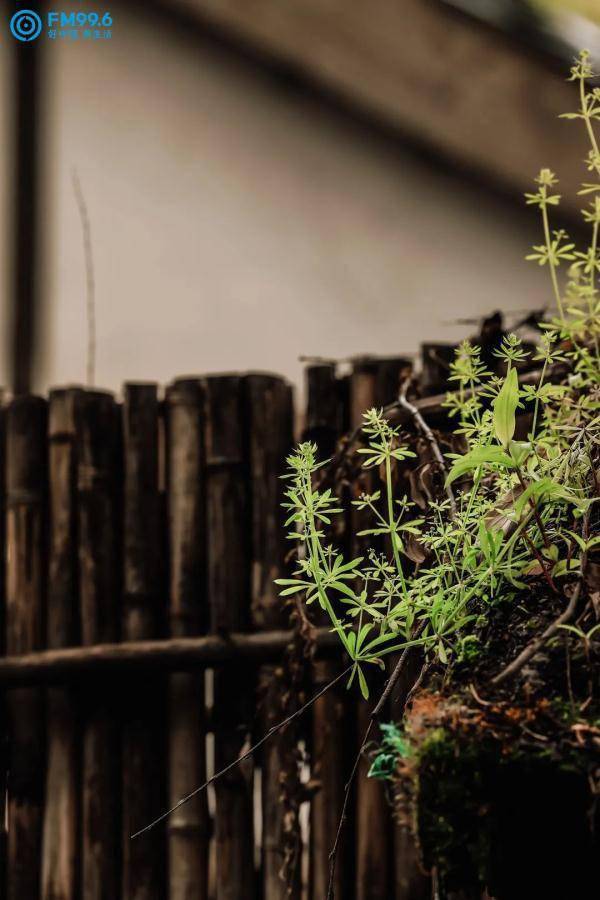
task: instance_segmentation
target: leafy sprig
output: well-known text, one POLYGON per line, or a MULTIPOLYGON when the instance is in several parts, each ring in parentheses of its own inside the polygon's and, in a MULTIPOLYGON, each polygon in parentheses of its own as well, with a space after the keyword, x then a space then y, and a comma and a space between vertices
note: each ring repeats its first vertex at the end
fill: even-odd
MULTIPOLYGON (((540 209, 544 239, 527 258, 548 268, 558 316, 546 324, 532 359, 542 365, 536 384, 519 384, 518 371, 529 359, 517 335, 507 335, 496 353, 502 360, 504 376, 492 375, 482 362, 479 348, 466 341, 459 346, 449 377, 453 387, 445 403, 465 452, 450 454, 447 482, 459 490, 455 511, 449 516, 449 501, 431 502, 425 513, 416 515, 402 488, 403 468, 415 454, 400 432, 375 408, 364 413, 362 431, 365 444, 358 452, 363 467, 378 476, 381 483, 352 501, 357 510, 370 515, 371 523, 355 535, 368 543, 363 555, 347 560, 330 541, 332 519, 344 511, 331 489, 320 491, 316 445, 303 442, 288 459, 286 502, 288 537, 299 544, 298 563, 293 578, 279 580, 282 596, 303 592, 307 603, 320 604, 353 664, 350 684, 356 679, 364 696, 368 696, 367 667, 382 666, 385 657, 417 643, 443 666, 467 657, 463 649, 476 641, 475 624, 480 624, 494 604, 537 582, 539 591, 561 595, 563 579, 581 576, 582 561, 592 544, 582 536, 579 522, 600 493, 595 473, 600 449, 600 304, 596 283, 599 269, 600 184, 583 183, 581 195, 594 194, 582 217, 591 230, 590 246, 580 251, 563 230, 551 230, 550 213, 560 205, 556 174, 542 168, 526 201, 540 209), (526 440, 517 439, 518 412, 531 414, 526 440), (558 383, 548 376, 560 365, 569 374, 558 383), (418 565, 410 548, 419 545, 418 565)), ((593 127, 600 118, 600 90, 586 87, 592 73, 588 52, 581 52, 573 67, 570 78, 580 84, 580 107, 566 117, 583 120, 592 147, 586 165, 600 180, 600 157, 593 127)))

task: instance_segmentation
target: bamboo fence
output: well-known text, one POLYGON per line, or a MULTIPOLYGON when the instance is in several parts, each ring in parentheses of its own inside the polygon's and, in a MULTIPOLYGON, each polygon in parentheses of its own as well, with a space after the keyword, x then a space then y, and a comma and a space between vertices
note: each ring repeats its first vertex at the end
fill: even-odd
MULTIPOLYGON (((338 673, 343 661, 335 638, 319 620, 309 656, 295 608, 282 602, 273 583, 289 566, 281 506, 285 457, 293 445, 295 415, 291 388, 283 379, 262 373, 178 379, 161 392, 156 384, 126 384, 120 399, 108 392, 71 387, 52 390, 47 398, 24 395, 0 409, 0 539, 3 543, 0 615, 4 653, 0 660, 4 731, 0 747, 1 809, 0 874, 7 900, 325 900, 328 856, 343 798, 344 787, 369 709, 341 684, 320 699, 311 711, 265 744, 253 759, 240 765, 134 841, 130 837, 221 768, 338 673)), ((382 784, 364 779, 366 760, 352 797, 340 852, 335 896, 344 900, 419 900, 426 895, 414 870, 413 851, 394 824, 382 784)), ((308 367, 304 433, 326 457, 367 406, 394 401, 405 360, 359 360, 343 378, 328 362, 308 367)), ((349 551, 349 520, 340 520, 331 539, 349 551)))

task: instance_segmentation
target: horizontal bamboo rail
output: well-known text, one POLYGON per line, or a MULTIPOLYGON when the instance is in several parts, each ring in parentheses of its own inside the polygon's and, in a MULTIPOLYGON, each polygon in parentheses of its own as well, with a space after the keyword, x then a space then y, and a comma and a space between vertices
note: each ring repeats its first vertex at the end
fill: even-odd
MULTIPOLYGON (((55 684, 86 676, 108 676, 146 669, 169 671, 181 671, 193 668, 204 668, 221 665, 230 661, 269 662, 277 660, 293 638, 293 632, 288 629, 258 633, 232 633, 226 636, 212 635, 197 637, 100 644, 91 646, 42 651, 0 658, 0 686, 55 684)), ((319 655, 334 654, 340 645, 337 636, 326 628, 315 630, 316 649, 319 655)))

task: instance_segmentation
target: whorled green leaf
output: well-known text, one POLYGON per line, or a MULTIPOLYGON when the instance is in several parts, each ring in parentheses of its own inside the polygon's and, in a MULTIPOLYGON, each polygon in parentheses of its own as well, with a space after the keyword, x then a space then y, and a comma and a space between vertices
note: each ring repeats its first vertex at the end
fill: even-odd
POLYGON ((493 403, 494 410, 493 419, 495 434, 503 448, 508 448, 514 435, 516 423, 516 411, 519 400, 519 389, 517 372, 515 368, 511 368, 508 372, 501 388, 493 403))
POLYGON ((509 469, 514 468, 514 463, 510 456, 500 447, 496 445, 491 446, 475 447, 472 451, 458 458, 454 463, 448 475, 447 480, 448 485, 466 473, 472 471, 480 466, 487 464, 494 465, 509 469))

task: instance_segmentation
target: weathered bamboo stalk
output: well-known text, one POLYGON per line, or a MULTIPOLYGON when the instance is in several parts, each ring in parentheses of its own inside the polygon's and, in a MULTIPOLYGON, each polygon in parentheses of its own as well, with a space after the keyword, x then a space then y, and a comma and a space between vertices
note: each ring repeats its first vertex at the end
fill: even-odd
MULTIPOLYGON (((393 879, 396 900, 423 900, 430 889, 429 881, 418 869, 417 856, 412 838, 391 821, 390 810, 380 783, 367 779, 368 761, 363 759, 358 773, 357 826, 358 858, 357 889, 358 899, 389 897, 389 882, 393 879)), ((353 400, 352 405, 353 426, 357 426, 361 414, 370 406, 385 407, 397 398, 400 386, 410 372, 410 363, 405 359, 378 360, 354 371, 351 380, 353 400)), ((394 695, 397 701, 403 690, 407 692, 411 685, 407 679, 416 677, 412 660, 394 695)), ((368 724, 369 708, 361 702, 358 714, 360 736, 368 724)), ((438 397, 430 408, 437 410, 438 397)), ((420 403, 426 407, 428 399, 420 403)))
MULTIPOLYGON (((352 762, 347 748, 352 744, 353 730, 351 724, 352 704, 343 684, 331 690, 316 702, 313 709, 312 736, 312 765, 311 778, 318 788, 312 799, 310 825, 311 897, 318 900, 326 896, 329 877, 329 856, 343 802, 345 781, 352 762)), ((344 416, 335 365, 323 364, 309 367, 306 372, 307 394, 307 412, 303 439, 316 442, 320 459, 326 459, 333 455, 337 441, 341 435, 344 416)), ((349 834, 347 829, 342 836, 339 847, 334 886, 335 897, 350 899, 353 895, 353 854, 349 852, 349 834)), ((313 687, 316 691, 333 679, 340 670, 340 663, 322 660, 314 662, 313 687)), ((331 537, 339 543, 344 541, 345 535, 336 533, 331 537)))
MULTIPOLYGON (((180 380, 169 388, 165 402, 167 438, 168 535, 170 567, 169 578, 169 614, 171 634, 177 637, 196 635, 207 628, 205 551, 205 487, 203 479, 203 395, 198 379, 180 380)), ((204 679, 201 673, 179 672, 171 676, 169 684, 169 804, 173 805, 204 781, 206 776, 204 709, 204 679)), ((176 811, 168 821, 169 900, 205 900, 208 896, 208 867, 209 821, 206 793, 202 793, 176 811)))
MULTIPOLYGON (((236 376, 215 376, 206 379, 206 436, 208 584, 211 601, 211 631, 218 633, 246 630, 250 619, 249 534, 250 526, 241 379, 236 376)), ((216 900, 243 900, 254 895, 252 776, 242 767, 237 767, 215 784, 216 806, 216 900)), ((237 757, 243 744, 254 705, 251 688, 254 679, 250 671, 241 666, 227 666, 215 672, 214 684, 215 736, 215 768, 219 770, 237 757)))
MULTIPOLYGON (((6 523, 6 648, 9 655, 38 650, 43 642, 43 613, 45 582, 45 532, 47 453, 47 404, 42 399, 30 396, 14 399, 7 409, 6 454, 6 478, 7 500, 6 523)), ((10 900, 39 897, 43 808, 44 758, 44 707, 42 690, 33 688, 12 690, 7 699, 9 727, 9 781, 6 897, 10 900)))
MULTIPOLYGON (((158 470, 159 410, 156 384, 127 384, 125 390, 123 413, 124 497, 123 502, 124 531, 123 538, 124 605, 122 627, 123 637, 129 641, 154 639, 159 636, 159 627, 165 611, 160 610, 159 603, 163 596, 160 545, 160 504, 158 470)), ((131 841, 131 834, 155 817, 166 804, 165 715, 165 693, 162 679, 155 674, 126 681, 122 742, 123 825, 122 840, 122 900, 163 900, 165 889, 165 827, 158 826, 141 840, 131 841)))
MULTIPOLYGON (((432 900, 432 880, 424 871, 420 863, 418 850, 414 837, 406 823, 395 821, 393 829, 394 900, 432 900)), ((404 710, 407 697, 418 678, 422 668, 422 656, 417 652, 412 652, 405 659, 405 664, 399 678, 392 690, 389 701, 389 720, 398 721, 398 710, 404 710)), ((399 657, 393 656, 388 667, 388 671, 392 670, 399 657)), ((396 791, 395 798, 399 804, 399 795, 396 791)))
MULTIPOLYGON (((210 635, 193 638, 175 638, 164 640, 115 643, 52 651, 44 651, 0 658, 0 685, 9 686, 44 684, 59 684, 74 680, 103 679, 143 674, 153 671, 180 671, 201 669, 225 664, 275 662, 280 659, 293 637, 293 632, 287 629, 253 634, 234 632, 226 636, 210 635)), ((316 654, 324 656, 337 655, 340 651, 339 639, 327 628, 315 630, 316 654)), ((113 686, 107 683, 107 691, 113 686)))
MULTIPOLYGON (((80 393, 77 389, 61 389, 50 392, 49 409, 49 557, 48 579, 47 648, 56 649, 74 646, 79 640, 77 540, 76 473, 75 447, 77 404, 80 393)), ((47 742, 48 750, 42 860, 42 900, 75 900, 79 895, 79 731, 73 693, 65 688, 52 688, 47 691, 47 742)))
MULTIPOLYGON (((118 631, 118 593, 119 587, 118 526, 119 518, 117 483, 119 436, 119 411, 112 394, 98 391, 84 391, 78 404, 77 455, 79 586, 82 644, 87 645, 116 640, 118 631)), ((111 689, 100 683, 89 683, 82 701, 83 735, 82 786, 82 900, 114 900, 119 891, 119 838, 121 830, 117 799, 119 794, 117 717, 111 689)))
MULTIPOLYGON (((274 580, 282 574, 286 547, 282 516, 283 483, 280 478, 293 442, 293 411, 291 387, 281 378, 265 375, 249 375, 246 380, 248 443, 252 521, 251 536, 251 595, 252 625, 258 629, 284 628, 289 621, 289 611, 285 609, 274 580)), ((298 817, 300 790, 297 755, 297 728, 290 727, 266 743, 261 756, 262 782, 262 896, 267 900, 295 900, 300 897, 302 844, 298 817)), ((295 703, 294 688, 289 683, 296 673, 272 666, 262 666, 259 673, 262 732, 266 731, 292 711, 288 703, 295 703)))
MULTIPOLYGON (((0 547, 2 551, 0 555, 0 661, 6 650, 6 546, 6 487, 6 409, 1 390, 0 392, 0 547)), ((7 833, 6 829, 7 813, 8 767, 9 763, 7 742, 5 738, 0 743, 0 888, 4 889, 6 884, 7 842, 7 833)), ((0 715, 7 723, 7 714, 6 697, 5 693, 0 693, 0 715)))
MULTIPOLYGON (((356 803, 356 900, 389 900, 389 882, 392 866, 391 844, 392 828, 391 814, 381 783, 367 778, 369 763, 363 756, 357 774, 356 803)), ((406 364, 400 360, 366 360, 355 365, 351 377, 350 389, 351 427, 357 427, 360 423, 364 412, 372 406, 383 407, 397 396, 400 380, 400 373, 406 364)), ((357 710, 357 740, 361 743, 370 718, 370 705, 359 699, 357 710)), ((362 512, 353 510, 353 534, 365 527, 369 527, 362 512)), ((373 492, 372 473, 366 473, 360 489, 373 492)), ((360 555, 365 546, 360 539, 356 539, 351 555, 360 555)), ((371 676, 373 695, 377 695, 376 679, 371 676)))

